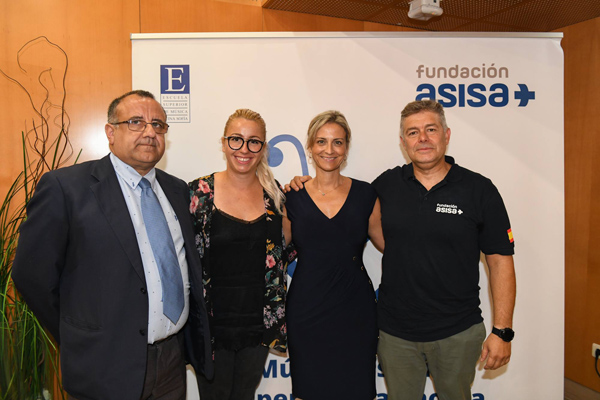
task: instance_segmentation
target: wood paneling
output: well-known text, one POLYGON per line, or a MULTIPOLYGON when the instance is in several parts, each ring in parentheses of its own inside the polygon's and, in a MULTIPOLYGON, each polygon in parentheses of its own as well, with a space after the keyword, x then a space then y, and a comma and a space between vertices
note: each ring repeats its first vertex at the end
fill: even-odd
POLYGON ((566 262, 565 283, 565 377, 600 392, 600 378, 596 375, 591 354, 592 343, 600 343, 600 245, 600 159, 598 155, 600 148, 599 128, 600 124, 600 73, 600 18, 561 29, 565 35, 562 43, 565 55, 565 227, 566 246, 565 251, 566 262))
MULTIPOLYGON (((129 33, 139 31, 138 0, 108 0, 101 2, 72 2, 64 0, 50 0, 46 1, 25 0, 16 2, 0 2, 0 24, 1 28, 0 45, 0 69, 23 82, 34 95, 36 105, 41 104, 46 92, 36 78, 43 69, 51 68, 52 80, 49 72, 45 73, 43 81, 51 94, 50 100, 60 99, 62 95, 61 71, 65 66, 63 58, 57 50, 43 43, 29 47, 22 57, 24 72, 16 65, 17 52, 27 42, 39 36, 45 36, 66 51, 68 57, 66 109, 70 117, 70 130, 74 150, 83 149, 82 159, 96 158, 108 152, 103 127, 106 120, 105 113, 108 104, 115 95, 129 90, 131 86, 131 51, 129 33)), ((0 156, 4 163, 0 171, 0 198, 4 198, 8 186, 16 177, 22 166, 20 131, 31 128, 35 115, 24 92, 19 87, 0 75, 0 119, 3 123, 1 132, 3 144, 0 148, 0 156)))
MULTIPOLYGON (((406 30, 400 27, 312 15, 268 10, 241 2, 210 0, 182 0, 174 1, 152 0, 108 0, 101 2, 70 2, 66 0, 23 0, 18 2, 0 2, 0 69, 21 80, 24 76, 16 65, 17 52, 26 42, 39 36, 45 36, 66 51, 68 60, 66 109, 70 118, 70 135, 75 152, 83 148, 82 160, 98 158, 108 151, 104 134, 105 111, 111 99, 131 89, 131 33, 172 32, 241 31, 325 31, 406 30)), ((4 143, 0 148, 0 157, 4 162, 0 174, 0 197, 3 198, 8 187, 22 168, 20 132, 31 128, 31 123, 34 113, 24 92, 16 85, 0 76, 0 120, 5 121, 1 134, 4 143)), ((38 46, 28 52, 30 64, 36 68, 50 65, 57 56, 48 57, 48 51, 38 46)), ((53 68, 54 84, 59 85, 60 72, 53 68)), ((38 96, 43 95, 43 89, 38 85, 35 90, 38 96)))
POLYGON ((145 33, 168 32, 251 32, 262 31, 262 7, 210 0, 179 0, 175 1, 153 0, 140 0, 141 8, 140 18, 141 22, 141 32, 145 33))

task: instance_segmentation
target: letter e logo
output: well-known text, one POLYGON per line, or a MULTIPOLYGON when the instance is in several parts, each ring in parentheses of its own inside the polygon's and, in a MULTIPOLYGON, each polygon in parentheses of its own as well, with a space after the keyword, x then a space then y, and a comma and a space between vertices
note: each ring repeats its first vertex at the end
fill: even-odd
POLYGON ((190 82, 189 65, 161 65, 160 69, 161 85, 161 94, 190 94, 190 82))

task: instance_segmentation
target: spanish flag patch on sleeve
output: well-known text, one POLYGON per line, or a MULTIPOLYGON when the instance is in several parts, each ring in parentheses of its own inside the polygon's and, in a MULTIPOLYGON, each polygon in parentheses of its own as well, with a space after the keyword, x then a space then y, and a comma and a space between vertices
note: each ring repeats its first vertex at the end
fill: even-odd
POLYGON ((508 229, 507 232, 510 244, 511 243, 515 242, 514 241, 513 234, 511 229, 508 229))

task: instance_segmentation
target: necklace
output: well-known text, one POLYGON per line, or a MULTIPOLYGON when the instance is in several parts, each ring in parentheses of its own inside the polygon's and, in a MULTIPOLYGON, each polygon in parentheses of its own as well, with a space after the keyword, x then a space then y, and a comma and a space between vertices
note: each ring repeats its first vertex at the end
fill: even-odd
POLYGON ((332 189, 326 192, 321 191, 317 185, 316 180, 318 179, 316 178, 315 177, 314 184, 315 188, 317 188, 317 189, 322 196, 324 196, 336 190, 341 184, 342 183, 339 183, 332 189))

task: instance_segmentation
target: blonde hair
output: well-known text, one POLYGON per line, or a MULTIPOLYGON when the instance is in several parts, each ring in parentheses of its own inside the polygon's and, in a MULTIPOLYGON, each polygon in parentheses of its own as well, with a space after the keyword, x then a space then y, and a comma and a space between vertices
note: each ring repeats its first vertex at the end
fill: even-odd
POLYGON ((351 130, 345 116, 341 112, 334 110, 329 110, 319 114, 313 118, 309 125, 307 136, 306 149, 310 149, 315 143, 318 130, 328 123, 334 123, 340 126, 346 132, 346 143, 347 149, 349 149, 351 138, 351 130))
POLYGON ((280 189, 268 164, 268 155, 269 151, 268 144, 266 141, 266 123, 259 113, 256 112, 249 109, 238 109, 231 115, 229 117, 225 125, 224 132, 224 136, 226 136, 228 128, 233 121, 239 118, 245 119, 257 123, 264 136, 265 143, 262 156, 259 161, 256 173, 258 179, 261 185, 268 195, 273 200, 276 210, 281 214, 283 211, 283 204, 285 201, 285 197, 280 189))

